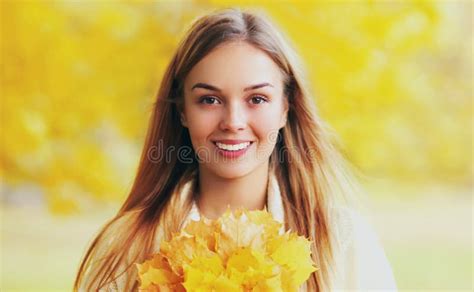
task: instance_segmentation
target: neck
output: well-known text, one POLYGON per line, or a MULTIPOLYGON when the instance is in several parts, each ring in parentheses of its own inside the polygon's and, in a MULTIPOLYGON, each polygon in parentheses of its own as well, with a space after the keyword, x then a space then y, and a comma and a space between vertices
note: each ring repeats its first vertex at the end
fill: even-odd
POLYGON ((243 208, 247 210, 260 210, 265 208, 268 183, 268 162, 265 166, 260 167, 248 174, 237 178, 223 178, 200 168, 199 173, 199 184, 200 188, 197 200, 197 204, 201 214, 208 219, 215 219, 221 216, 229 207, 231 211, 239 208, 243 208))

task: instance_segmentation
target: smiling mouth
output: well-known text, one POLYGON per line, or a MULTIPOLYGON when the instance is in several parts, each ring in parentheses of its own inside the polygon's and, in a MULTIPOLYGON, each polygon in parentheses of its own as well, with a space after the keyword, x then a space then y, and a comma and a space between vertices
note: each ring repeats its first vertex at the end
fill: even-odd
POLYGON ((239 151, 247 148, 254 142, 248 141, 246 142, 245 142, 237 144, 228 144, 217 142, 213 142, 216 146, 218 149, 226 151, 239 151))

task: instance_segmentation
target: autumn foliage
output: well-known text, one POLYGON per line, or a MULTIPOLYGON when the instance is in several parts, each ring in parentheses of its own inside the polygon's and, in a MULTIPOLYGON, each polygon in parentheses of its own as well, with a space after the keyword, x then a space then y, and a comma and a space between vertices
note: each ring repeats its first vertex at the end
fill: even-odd
POLYGON ((6 190, 22 185, 33 185, 39 187, 51 211, 66 213, 87 209, 88 201, 119 201, 124 198, 133 179, 153 102, 162 74, 186 28, 197 17, 218 8, 237 6, 265 11, 285 33, 301 57, 308 73, 310 89, 323 119, 329 123, 340 138, 341 148, 352 162, 369 176, 386 177, 404 181, 470 183, 472 178, 472 162, 469 158, 472 150, 472 15, 470 1, 366 1, 251 1, 140 1, 75 2, 71 1, 1 1, 1 122, 0 177, 6 190))

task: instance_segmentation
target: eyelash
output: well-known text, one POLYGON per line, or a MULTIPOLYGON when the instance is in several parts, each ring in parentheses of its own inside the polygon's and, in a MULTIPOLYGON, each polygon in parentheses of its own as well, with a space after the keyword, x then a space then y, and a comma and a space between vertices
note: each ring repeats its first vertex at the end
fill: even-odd
MULTIPOLYGON (((212 105, 215 103, 206 103, 203 101, 211 99, 217 100, 217 98, 213 96, 204 96, 200 99, 199 103, 208 105, 212 105)), ((261 103, 257 103, 253 105, 257 105, 268 102, 268 99, 261 95, 255 95, 250 99, 258 98, 263 101, 261 103)))

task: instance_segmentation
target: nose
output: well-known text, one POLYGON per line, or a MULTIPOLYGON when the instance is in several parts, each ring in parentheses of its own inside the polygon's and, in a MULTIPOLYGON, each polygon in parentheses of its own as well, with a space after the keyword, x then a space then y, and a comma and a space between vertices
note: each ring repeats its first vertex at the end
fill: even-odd
POLYGON ((247 125, 247 119, 246 115, 245 110, 241 109, 239 104, 233 103, 235 104, 228 104, 227 109, 223 112, 223 116, 221 120, 220 126, 221 130, 226 131, 232 131, 230 132, 240 131, 245 129, 247 125))

